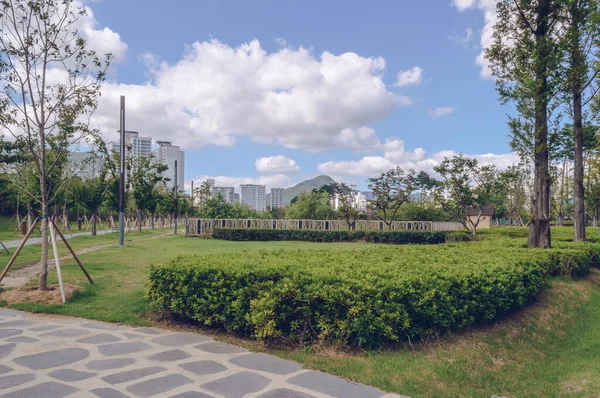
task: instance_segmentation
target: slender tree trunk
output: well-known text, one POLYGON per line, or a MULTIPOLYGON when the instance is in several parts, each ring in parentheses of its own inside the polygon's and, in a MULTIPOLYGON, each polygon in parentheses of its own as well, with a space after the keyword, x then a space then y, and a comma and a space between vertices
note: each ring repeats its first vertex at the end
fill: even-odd
POLYGON ((142 231, 142 210, 140 209, 138 209, 138 232, 141 233, 142 231))
POLYGON ((41 206, 41 255, 39 279, 39 284, 38 289, 44 292, 47 288, 48 262, 48 242, 49 232, 48 228, 49 206, 49 193, 47 189, 45 170, 45 146, 43 132, 40 137, 41 156, 40 162, 42 166, 40 170, 40 182, 41 206))
POLYGON ((551 248, 550 219, 550 187, 548 141, 548 103, 549 99, 548 76, 548 63, 550 56, 550 38, 548 33, 550 8, 550 0, 539 0, 536 27, 536 41, 538 52, 535 62, 535 125, 534 148, 534 190, 532 199, 533 211, 528 240, 528 248, 551 248))
POLYGON ((594 227, 598 227, 598 208, 594 208, 593 218, 592 225, 594 227))
POLYGON ((97 236, 97 210, 93 210, 92 213, 92 236, 97 236))
POLYGON ((153 211, 151 214, 151 229, 153 230, 155 229, 154 222, 155 215, 153 211))
POLYGON ((582 18, 579 1, 571 1, 571 16, 572 20, 571 33, 571 58, 573 113, 574 153, 574 241, 586 241, 585 221, 584 188, 583 147, 582 97, 582 84, 585 60, 581 46, 581 40, 580 23, 582 18))

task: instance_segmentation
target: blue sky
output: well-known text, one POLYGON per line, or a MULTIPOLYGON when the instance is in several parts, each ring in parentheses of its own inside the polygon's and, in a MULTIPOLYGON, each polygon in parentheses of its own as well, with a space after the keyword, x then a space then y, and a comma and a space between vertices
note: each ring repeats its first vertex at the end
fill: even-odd
POLYGON ((218 183, 261 182, 270 186, 289 185, 323 173, 365 187, 364 179, 393 165, 428 170, 450 150, 474 155, 495 154, 480 159, 501 165, 513 160, 507 141, 506 114, 511 109, 498 103, 494 83, 475 61, 482 50, 482 30, 489 22, 490 0, 367 1, 304 1, 150 0, 104 0, 85 3, 92 9, 97 31, 105 28, 118 35, 119 49, 96 120, 106 134, 118 126, 118 94, 127 95, 129 129, 160 139, 171 139, 186 151, 186 180, 217 177, 218 183), (311 66, 322 67, 327 63, 320 56, 325 52, 337 57, 350 52, 356 56, 342 59, 331 73, 336 80, 338 67, 344 87, 319 83, 319 74, 298 80, 295 76, 311 66), (241 61, 227 61, 223 53, 230 53, 255 40, 264 57, 255 63, 252 55, 241 61), (258 65, 282 76, 266 89, 246 84, 254 78, 252 70, 258 65), (284 105, 276 100, 277 107, 258 106, 266 115, 255 116, 258 98, 283 93, 293 98, 284 105), (418 66, 420 77, 406 75, 405 85, 397 86, 398 72, 413 70, 418 66), (354 72, 353 63, 372 63, 370 70, 354 72), (290 56, 283 64, 275 59, 283 50, 290 56), (298 107, 310 109, 297 116, 298 107), (351 103, 347 107, 338 104, 347 100, 351 103), (318 98, 317 110, 310 110, 318 98), (213 91, 219 99, 211 101, 213 91), (346 65, 350 71, 340 72, 346 65))

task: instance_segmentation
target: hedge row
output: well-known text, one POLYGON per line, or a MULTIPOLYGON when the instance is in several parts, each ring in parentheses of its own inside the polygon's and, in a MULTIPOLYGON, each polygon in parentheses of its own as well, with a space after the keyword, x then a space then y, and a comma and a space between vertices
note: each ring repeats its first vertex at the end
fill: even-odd
POLYGON ((253 229, 215 228, 213 232, 213 238, 218 239, 236 241, 299 241, 322 242, 345 242, 362 241, 374 243, 401 244, 440 244, 446 242, 446 240, 459 241, 469 240, 471 236, 467 231, 352 231, 333 231, 299 230, 253 229))
POLYGON ((285 251, 182 257, 151 270, 148 297, 154 308, 176 314, 208 326, 214 326, 265 341, 282 340, 304 345, 316 342, 331 344, 372 348, 390 345, 406 339, 419 339, 495 319, 532 301, 544 286, 549 275, 561 273, 583 275, 590 267, 599 265, 595 250, 560 250, 551 252, 512 250, 490 250, 486 245, 481 249, 471 245, 445 245, 404 249, 382 248, 357 251, 285 251), (522 259, 510 259, 520 252, 524 254, 522 259))

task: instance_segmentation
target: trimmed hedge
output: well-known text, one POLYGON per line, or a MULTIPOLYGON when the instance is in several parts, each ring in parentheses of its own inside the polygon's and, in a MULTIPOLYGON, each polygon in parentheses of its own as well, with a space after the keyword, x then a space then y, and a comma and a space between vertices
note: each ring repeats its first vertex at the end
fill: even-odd
POLYGON ((446 242, 446 240, 459 241, 470 240, 471 234, 467 231, 329 231, 307 230, 249 229, 219 228, 215 228, 213 232, 213 238, 218 239, 236 241, 299 241, 322 242, 345 242, 362 241, 374 243, 399 244, 440 244, 446 242))
POLYGON ((378 248, 356 251, 301 251, 247 252, 216 255, 180 257, 169 263, 151 270, 148 291, 149 300, 155 309, 166 311, 197 321, 205 326, 214 326, 265 341, 282 340, 304 345, 316 342, 329 344, 375 348, 394 344, 402 340, 426 338, 471 325, 493 320, 532 301, 544 286, 549 275, 566 274, 582 275, 598 264, 598 255, 594 249, 537 251, 483 244, 468 244, 391 248, 378 248))

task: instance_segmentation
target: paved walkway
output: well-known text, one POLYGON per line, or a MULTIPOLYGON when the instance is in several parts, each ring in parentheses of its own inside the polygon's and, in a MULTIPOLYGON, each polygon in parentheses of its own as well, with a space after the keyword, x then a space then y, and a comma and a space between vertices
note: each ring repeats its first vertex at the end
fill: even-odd
MULTIPOLYGON (((19 240, 3 241, 4 245, 8 248, 14 248, 18 247, 21 243, 23 239, 17 239, 19 240)), ((71 233, 63 232, 67 240, 73 237, 87 235, 91 235, 91 231, 83 232, 71 233)), ((41 243, 41 237, 30 237, 24 246, 27 246, 41 243)), ((117 230, 97 230, 97 235, 101 235, 109 233, 118 232, 117 230)), ((60 236, 56 236, 58 240, 61 240, 60 236)))
POLYGON ((42 316, 0 308, 0 397, 44 398, 77 397, 115 398, 132 397, 207 398, 323 398, 328 397, 351 398, 390 398, 399 396, 385 393, 372 387, 352 383, 324 373, 304 369, 297 363, 264 354, 251 353, 240 347, 218 342, 198 334, 173 332, 155 328, 135 328, 74 318, 42 316))

